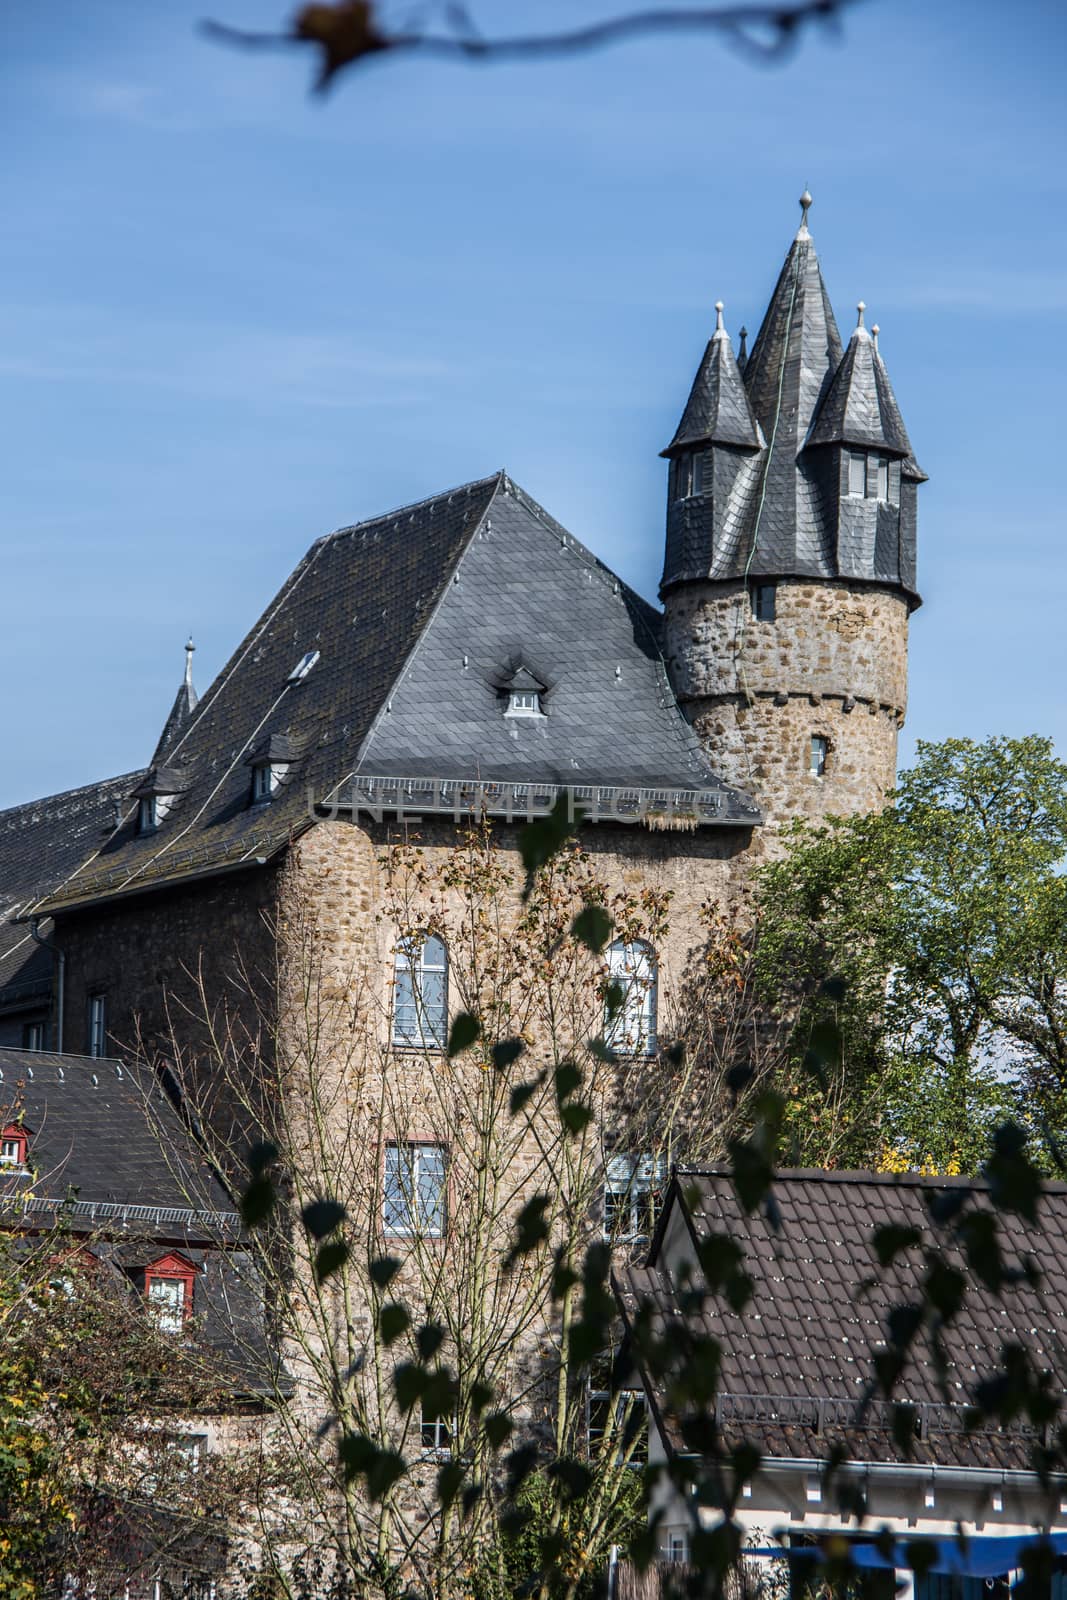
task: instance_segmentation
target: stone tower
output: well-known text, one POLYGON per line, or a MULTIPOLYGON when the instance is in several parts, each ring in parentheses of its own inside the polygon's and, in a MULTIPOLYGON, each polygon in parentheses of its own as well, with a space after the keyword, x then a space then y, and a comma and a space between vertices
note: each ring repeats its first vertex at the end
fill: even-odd
POLYGON ((877 343, 877 330, 864 327, 863 311, 844 351, 807 224, 810 195, 804 193, 801 225, 787 256, 750 357, 735 357, 718 304, 716 323, 675 436, 663 454, 669 462, 666 550, 661 592, 665 607, 666 653, 675 691, 722 778, 755 796, 770 823, 877 809, 895 780, 897 735, 905 716, 908 616, 920 602, 916 589, 916 495, 924 475, 916 463, 877 343))

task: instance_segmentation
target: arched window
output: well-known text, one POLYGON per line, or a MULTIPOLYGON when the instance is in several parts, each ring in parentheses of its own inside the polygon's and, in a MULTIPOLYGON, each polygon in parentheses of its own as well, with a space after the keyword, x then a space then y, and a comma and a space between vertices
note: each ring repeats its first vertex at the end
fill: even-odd
POLYGON ((395 962, 395 985, 393 1019, 393 1042, 398 1045, 417 1048, 443 1049, 447 1041, 447 950, 439 936, 415 934, 403 939, 397 947, 395 962))
POLYGON ((616 1010, 608 1003, 605 1016, 605 1039, 610 1048, 623 1055, 651 1055, 655 1053, 657 1042, 657 964, 654 950, 644 941, 617 941, 609 947, 607 954, 609 984, 621 992, 621 1003, 616 1010))

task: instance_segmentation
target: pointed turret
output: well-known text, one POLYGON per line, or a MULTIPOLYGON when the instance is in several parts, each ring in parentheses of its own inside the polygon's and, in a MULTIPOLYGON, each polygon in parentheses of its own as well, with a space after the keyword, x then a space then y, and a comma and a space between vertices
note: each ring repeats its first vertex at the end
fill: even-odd
POLYGON ((671 461, 665 561, 663 585, 707 575, 722 539, 739 477, 764 448, 763 436, 751 410, 742 377, 723 320, 723 302, 716 302, 716 329, 707 346, 674 437, 661 455, 671 461))
POLYGON ((800 221, 748 360, 734 362, 719 321, 671 446, 663 596, 666 656, 673 689, 721 771, 759 800, 771 822, 802 816, 816 818, 877 808, 894 781, 897 733, 905 711, 907 618, 916 605, 916 490, 921 477, 879 349, 861 318, 845 352, 807 224, 811 195, 803 192, 800 221))
POLYGON ((183 680, 161 734, 150 765, 156 767, 164 763, 185 731, 198 703, 198 696, 192 680, 192 656, 196 648, 190 636, 185 646, 186 661, 183 680))
POLYGON ((865 304, 861 301, 858 306, 858 321, 844 356, 809 434, 809 445, 837 443, 853 445, 863 449, 878 449, 903 457, 911 456, 911 447, 885 365, 878 351, 876 342, 864 324, 865 304))
POLYGON ((680 422, 671 443, 661 454, 669 459, 686 449, 717 444, 727 444, 749 449, 760 449, 762 441, 750 407, 741 375, 723 320, 723 301, 716 302, 717 328, 706 348, 680 422))

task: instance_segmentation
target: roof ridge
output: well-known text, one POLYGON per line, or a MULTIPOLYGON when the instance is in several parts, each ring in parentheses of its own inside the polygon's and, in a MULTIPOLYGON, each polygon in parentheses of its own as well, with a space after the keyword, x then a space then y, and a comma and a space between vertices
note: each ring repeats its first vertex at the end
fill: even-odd
POLYGON ((405 513, 418 511, 433 503, 461 493, 484 488, 494 482, 501 485, 510 481, 505 468, 500 468, 494 473, 460 484, 413 502, 408 502, 356 523, 341 526, 322 536, 313 543, 311 549, 335 539, 395 518, 405 513))
POLYGON ((107 787, 135 780, 146 771, 147 767, 141 767, 128 772, 92 782, 64 791, 18 803, 14 806, 0 809, 0 831, 6 824, 5 819, 13 818, 17 813, 31 810, 53 802, 68 801, 78 796, 96 793, 107 787))

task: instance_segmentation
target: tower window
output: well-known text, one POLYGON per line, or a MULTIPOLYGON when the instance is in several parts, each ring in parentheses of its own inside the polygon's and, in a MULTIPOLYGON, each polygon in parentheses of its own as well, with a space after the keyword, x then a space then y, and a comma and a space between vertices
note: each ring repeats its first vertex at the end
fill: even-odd
POLYGON ((405 1047, 439 1050, 444 1048, 447 1036, 447 984, 448 958, 444 942, 436 935, 422 936, 417 934, 401 940, 395 955, 393 1029, 393 1043, 405 1047))
POLYGON ((890 494, 890 475, 888 458, 873 453, 852 451, 849 455, 849 483, 848 492, 850 497, 864 497, 888 502, 890 494))
POLYGON ((675 497, 681 499, 701 495, 705 488, 705 453, 697 451, 679 457, 675 462, 675 497))
POLYGON ((810 742, 809 775, 813 777, 823 777, 826 771, 829 753, 829 741, 824 735, 812 734, 810 742))
POLYGON ((88 1056, 102 1059, 106 1054, 107 1031, 106 1026, 106 995, 101 992, 90 995, 88 1005, 88 1056))
POLYGON ((776 617, 776 583, 761 583, 753 585, 751 592, 752 612, 755 620, 763 622, 774 622, 776 617))

